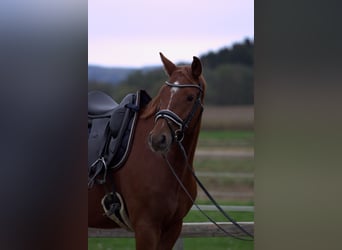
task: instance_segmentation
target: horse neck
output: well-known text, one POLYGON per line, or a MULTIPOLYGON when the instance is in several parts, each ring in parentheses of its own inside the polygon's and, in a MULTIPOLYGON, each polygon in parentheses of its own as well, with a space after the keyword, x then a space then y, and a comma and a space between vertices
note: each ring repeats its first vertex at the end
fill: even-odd
MULTIPOLYGON (((184 138, 182 142, 181 142, 185 152, 187 156, 183 156, 183 152, 180 153, 180 149, 178 145, 173 146, 176 155, 178 151, 178 162, 176 162, 172 165, 176 167, 175 171, 190 194, 193 200, 195 200, 197 195, 197 185, 195 180, 191 172, 188 168, 189 167, 194 171, 193 163, 195 151, 197 145, 198 137, 200 129, 200 121, 194 129, 189 129, 184 138)), ((190 208, 192 204, 191 199, 188 199, 184 192, 181 191, 181 187, 178 185, 178 194, 183 197, 179 199, 183 201, 180 203, 184 204, 187 209, 191 209, 190 208)))
POLYGON ((197 122, 195 128, 193 129, 189 129, 190 132, 185 134, 185 136, 183 142, 183 146, 186 152, 187 152, 188 162, 192 165, 196 148, 198 140, 198 138, 200 130, 200 122, 197 122))

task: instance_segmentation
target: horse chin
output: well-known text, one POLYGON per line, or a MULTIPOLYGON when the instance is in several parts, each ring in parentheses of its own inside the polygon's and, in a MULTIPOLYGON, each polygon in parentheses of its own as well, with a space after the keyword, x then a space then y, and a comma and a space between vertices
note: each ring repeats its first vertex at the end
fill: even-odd
POLYGON ((150 148, 152 152, 162 154, 163 155, 164 153, 164 155, 168 153, 169 149, 170 148, 163 149, 155 148, 150 145, 150 148))

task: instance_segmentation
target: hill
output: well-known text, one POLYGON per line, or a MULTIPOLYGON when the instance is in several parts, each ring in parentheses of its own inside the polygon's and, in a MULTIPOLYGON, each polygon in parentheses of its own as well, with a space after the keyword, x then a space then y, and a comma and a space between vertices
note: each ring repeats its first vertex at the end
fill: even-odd
POLYGON ((148 72, 153 70, 159 66, 149 66, 141 68, 133 68, 111 67, 104 67, 93 65, 88 65, 88 82, 106 83, 115 85, 126 79, 129 75, 135 71, 139 70, 143 72, 148 72))
POLYGON ((137 69, 133 68, 122 68, 116 67, 110 68, 98 66, 90 65, 88 65, 88 81, 92 82, 100 82, 105 83, 116 84, 123 80, 127 78, 127 76, 135 70, 137 69))
MULTIPOLYGON (((205 103, 211 105, 250 105, 254 104, 253 68, 254 62, 253 53, 254 45, 253 41, 246 39, 242 42, 236 43, 229 47, 225 47, 215 52, 211 51, 200 56, 203 66, 203 73, 206 79, 208 86, 205 103)), ((137 91, 139 89, 146 89, 152 96, 156 95, 161 83, 166 80, 166 76, 161 65, 157 67, 138 69, 129 69, 126 71, 118 72, 116 77, 122 79, 114 85, 110 85, 104 80, 100 80, 100 76, 94 80, 88 79, 88 89, 101 89, 112 95, 116 100, 120 100, 128 93, 137 91)), ((106 77, 104 72, 103 74, 102 79, 106 77)), ((114 69, 111 73, 115 73, 114 69)))

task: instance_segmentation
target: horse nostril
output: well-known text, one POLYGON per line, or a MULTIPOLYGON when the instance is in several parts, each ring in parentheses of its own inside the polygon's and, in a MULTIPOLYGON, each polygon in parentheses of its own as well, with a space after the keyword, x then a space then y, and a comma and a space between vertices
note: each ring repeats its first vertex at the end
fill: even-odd
POLYGON ((160 144, 163 145, 166 143, 166 137, 163 133, 160 137, 160 144))
POLYGON ((155 135, 151 133, 149 136, 149 144, 152 150, 158 152, 166 151, 168 148, 168 138, 166 134, 164 133, 157 135, 155 135))

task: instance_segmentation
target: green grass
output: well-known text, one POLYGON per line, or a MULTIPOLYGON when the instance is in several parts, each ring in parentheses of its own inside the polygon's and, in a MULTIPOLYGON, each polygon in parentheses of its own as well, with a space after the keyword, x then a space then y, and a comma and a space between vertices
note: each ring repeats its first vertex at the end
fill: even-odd
POLYGON ((132 238, 88 238, 88 250, 134 250, 135 248, 135 240, 132 238))
POLYGON ((254 249, 254 245, 253 247, 254 242, 252 241, 243 241, 235 239, 227 238, 185 238, 187 239, 183 239, 184 247, 185 250, 250 250, 254 249))
MULTIPOLYGON (((253 174, 254 168, 253 159, 245 158, 235 158, 231 159, 225 158, 218 159, 204 158, 196 158, 194 164, 196 173, 200 173, 207 172, 220 174, 221 173, 240 173, 253 174)), ((198 177, 208 190, 223 189, 229 190, 233 187, 242 186, 252 188, 254 184, 254 178, 233 177, 220 175, 221 176, 212 176, 198 175, 198 177)))
POLYGON ((205 139, 222 139, 226 140, 235 139, 250 139, 254 137, 254 131, 250 130, 241 130, 243 131, 235 130, 201 130, 200 134, 200 138, 205 139))
POLYGON ((225 147, 234 146, 253 147, 254 145, 254 131, 250 130, 244 130, 240 131, 232 130, 201 130, 201 131, 199 135, 198 147, 225 147))
MULTIPOLYGON (((225 190, 232 192, 240 192, 244 190, 252 190, 254 186, 254 178, 236 177, 220 175, 222 173, 230 173, 253 174, 254 170, 254 158, 249 156, 245 157, 231 157, 224 154, 219 156, 215 155, 200 155, 200 154, 195 157, 194 162, 195 171, 199 174, 199 178, 209 191, 209 192, 213 192, 217 191, 221 192, 225 190), (219 176, 211 175, 206 175, 202 172, 208 172, 213 174, 217 173, 219 176)), ((252 152, 254 145, 254 131, 240 130, 242 131, 232 130, 204 130, 200 132, 198 149, 203 149, 208 151, 217 149, 221 151, 237 150, 241 150, 245 152, 252 152)))
MULTIPOLYGON (((234 212, 232 211, 228 213, 235 221, 242 221, 246 222, 249 221, 254 221, 254 213, 252 212, 234 212)), ((184 222, 208 222, 208 219, 199 211, 190 211, 186 217, 184 218, 184 222)), ((215 221, 225 222, 229 222, 228 221, 223 215, 216 211, 205 211, 206 214, 215 221)))
MULTIPOLYGON (((241 147, 254 148, 254 131, 248 130, 244 131, 226 130, 202 130, 199 136, 198 147, 201 148, 207 148, 211 147, 220 148, 241 147)), ((240 158, 196 157, 194 164, 196 171, 227 172, 252 173, 254 169, 254 158, 240 158)), ((200 250, 204 249, 217 250, 225 250, 229 249, 236 250, 252 250, 254 247, 254 241, 241 241, 236 239, 216 237, 217 238, 187 238, 183 239, 184 249, 189 250, 200 250)), ((228 189, 230 185, 242 185, 253 186, 254 179, 235 179, 220 177, 222 178, 204 177, 200 177, 200 179, 209 190, 222 186, 228 189)), ((229 212, 229 215, 237 221, 254 221, 254 212, 229 212)), ((188 222, 204 222, 208 219, 198 211, 190 211, 183 221, 188 222)), ((236 202, 218 201, 222 205, 254 205, 254 201, 242 201, 236 202)), ((228 221, 225 217, 217 212, 211 211, 207 211, 208 215, 216 221, 228 221)), ((207 200, 202 200, 197 203, 204 204, 212 204, 207 200)))
POLYGON ((249 173, 253 172, 254 168, 254 159, 252 158, 221 158, 215 157, 217 158, 208 157, 204 158, 200 157, 195 157, 194 164, 195 170, 198 171, 222 172, 230 172, 249 173))
MULTIPOLYGON (((253 242, 245 241, 241 241, 236 239, 225 237, 208 237, 204 238, 183 238, 184 250, 205 250, 209 249, 222 250, 230 249, 239 250, 253 250, 253 242)), ((131 250, 135 249, 135 243, 134 239, 120 238, 112 239, 114 238, 88 238, 88 250, 110 250, 114 249, 121 250, 131 250)), ((254 212, 229 212, 229 215, 237 221, 254 221, 254 212)), ((185 217, 184 222, 207 222, 208 220, 198 211, 190 211, 188 215, 185 217)), ((228 221, 216 211, 208 211, 207 214, 216 221, 228 221)), ((225 202, 224 205, 253 205, 253 202, 225 202)), ((199 203, 203 204, 206 202, 201 202, 199 203)))
MULTIPOLYGON (((250 250, 254 249, 254 241, 243 241, 235 239, 230 238, 218 237, 213 237, 209 238, 183 238, 183 245, 185 250, 227 250, 229 249, 234 250, 250 250)), ((134 239, 116 238, 118 239, 106 238, 89 238, 88 241, 88 250, 135 250, 135 243, 134 239)))
MULTIPOLYGON (((244 206, 254 206, 254 201, 220 201, 219 204, 221 205, 244 206)), ((202 200, 198 199, 196 200, 197 204, 202 205, 211 205, 212 203, 208 200, 202 200)))

